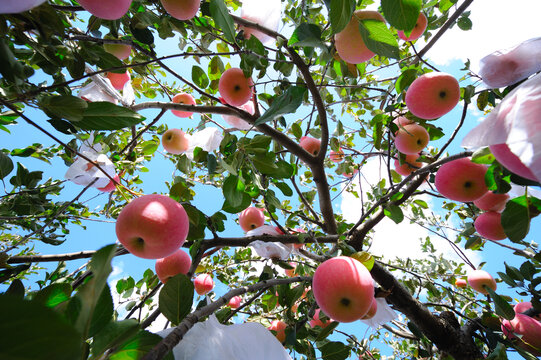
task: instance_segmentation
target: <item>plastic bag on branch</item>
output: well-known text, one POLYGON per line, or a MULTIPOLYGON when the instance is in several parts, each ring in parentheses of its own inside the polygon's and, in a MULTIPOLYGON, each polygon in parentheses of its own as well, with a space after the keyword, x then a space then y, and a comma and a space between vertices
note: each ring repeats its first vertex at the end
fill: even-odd
POLYGON ((46 1, 44 0, 0 0, 0 14, 9 14, 20 13, 31 9, 40 5, 46 1))
MULTIPOLYGON (((220 324, 214 315, 211 315, 207 321, 195 324, 186 334, 179 344, 172 349, 175 360, 208 360, 212 359, 229 360, 291 360, 290 356, 272 333, 259 323, 248 323, 229 325, 220 324)), ((165 337, 174 329, 170 328, 159 332, 158 335, 165 337)))
POLYGON ((484 83, 491 88, 498 88, 508 86, 518 82, 541 70, 541 38, 533 38, 511 48, 497 51, 491 54, 486 56, 480 60, 480 69, 479 74, 482 78, 484 83))
MULTIPOLYGON (((259 256, 264 258, 286 260, 290 255, 294 247, 290 244, 284 244, 276 242, 267 242, 259 240, 255 240, 249 244, 256 252, 259 256)), ((258 228, 248 231, 246 234, 247 237, 251 236, 268 235, 284 235, 277 227, 269 225, 264 225, 258 228)))
POLYGON ((377 303, 377 309, 376 313, 372 318, 364 320, 362 318, 360 321, 369 326, 375 329, 382 325, 395 319, 398 317, 396 312, 390 307, 384 298, 380 297, 376 297, 375 299, 377 303))
MULTIPOLYGON (((238 117, 233 115, 222 115, 223 118, 229 125, 234 127, 239 130, 250 130, 252 127, 252 125, 238 117)), ((253 115, 255 111, 252 99, 246 103, 240 106, 240 110, 241 109, 253 115)))
POLYGON ((538 117, 541 112, 541 74, 537 74, 511 91, 502 101, 486 118, 482 123, 470 131, 462 141, 462 146, 469 148, 474 148, 486 146, 490 146, 493 153, 498 161, 511 171, 525 177, 529 177, 541 182, 541 122, 538 117), (501 155, 496 154, 494 150, 503 148, 507 151, 501 155), (518 166, 515 171, 514 166, 518 166))
MULTIPOLYGON (((262 26, 272 30, 277 31, 280 23, 281 13, 281 0, 242 0, 241 17, 244 19, 249 20, 262 26)), ((246 39, 253 35, 263 43, 268 43, 273 41, 273 38, 255 29, 243 27, 246 39)))
MULTIPOLYGON (((92 81, 80 89, 78 96, 82 99, 91 102, 110 102, 114 104, 118 104, 118 100, 104 92, 99 85, 92 81)), ((111 82, 107 78, 105 81, 111 82)))
POLYGON ((194 133, 189 137, 189 145, 186 151, 186 155, 191 161, 193 158, 193 153, 196 147, 198 147, 207 152, 211 152, 219 148, 220 144, 224 137, 219 128, 209 127, 194 133))

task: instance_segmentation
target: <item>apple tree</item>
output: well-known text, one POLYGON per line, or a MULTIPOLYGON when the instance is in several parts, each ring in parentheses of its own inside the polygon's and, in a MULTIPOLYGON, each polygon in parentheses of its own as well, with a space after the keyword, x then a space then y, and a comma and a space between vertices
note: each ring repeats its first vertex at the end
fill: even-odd
POLYGON ((271 329, 293 359, 327 359, 507 359, 507 355, 532 359, 541 354, 540 252, 528 234, 531 220, 541 212, 541 200, 534 196, 540 178, 518 160, 530 173, 521 173, 505 163, 490 143, 473 150, 460 148, 462 129, 473 127, 466 114, 473 108, 488 114, 514 95, 515 83, 487 89, 467 64, 453 75, 440 73, 426 54, 446 31, 467 31, 472 28, 468 7, 474 0, 294 0, 284 1, 196 0, 19 0, 0 3, 0 179, 4 190, 0 197, 0 359, 172 359, 171 351, 194 325, 214 314, 220 323, 258 322, 271 329), (110 226, 109 246, 96 246, 96 223, 113 223, 129 202, 155 192, 167 195, 184 209, 189 230, 182 246, 192 261, 180 274, 156 274, 158 267, 108 283, 116 257, 127 263, 135 259, 110 226), (341 280, 347 273, 330 269, 322 281, 312 277, 320 264, 332 258, 346 259, 370 271, 365 297, 398 316, 368 327, 359 320, 371 305, 366 303, 361 314, 345 314, 361 331, 332 320, 336 308, 352 302, 340 292, 361 291, 341 280), (416 243, 423 256, 387 258, 372 252, 389 221, 428 231, 416 243), (475 263, 469 256, 494 247, 507 262, 475 263), (176 329, 162 340, 153 324, 164 317, 176 329), (219 204, 219 211, 206 213, 200 201, 219 204), (334 205, 339 201, 355 203, 347 214, 334 205), (342 305, 329 304, 326 295, 342 295, 342 305), (441 239, 456 255, 441 252, 435 244, 441 239), (59 253, 54 247, 72 245, 77 251, 59 253), (157 162, 161 166, 152 179, 146 174, 157 162), (481 190, 479 196, 461 197, 474 187, 481 190), (512 186, 522 189, 521 195, 507 196, 512 186), (24 137, 11 134, 24 125, 24 137), (483 264, 497 270, 484 273, 483 264), (491 199, 477 200, 490 191, 491 199))

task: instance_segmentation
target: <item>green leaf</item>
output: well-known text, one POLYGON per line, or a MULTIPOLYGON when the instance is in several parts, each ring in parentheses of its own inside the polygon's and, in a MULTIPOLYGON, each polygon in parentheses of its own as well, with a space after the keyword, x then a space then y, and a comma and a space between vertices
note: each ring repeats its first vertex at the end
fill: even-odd
POLYGON ((326 48, 326 47, 321 38, 321 31, 320 27, 314 24, 302 23, 295 29, 291 37, 288 42, 288 46, 302 46, 317 47, 326 48))
POLYGON ((492 164, 492 163, 495 159, 495 158, 490 151, 489 147, 484 147, 486 148, 482 148, 475 151, 472 156, 471 161, 478 164, 492 164))
POLYGON ((359 29, 362 37, 368 49, 376 54, 390 58, 400 59, 398 44, 397 40, 393 34, 382 21, 370 19, 365 19, 360 21, 359 22, 359 29))
POLYGON ((528 201, 526 195, 509 200, 501 216, 501 222, 505 233, 511 241, 516 242, 525 238, 529 231, 530 225, 530 218, 529 214, 528 201))
POLYGON ((69 300, 70 296, 72 292, 72 288, 70 284, 66 283, 56 283, 46 287, 35 294, 33 301, 38 302, 48 307, 54 307, 65 301, 69 300))
MULTIPOLYGON (((351 19, 355 8, 355 0, 331 0, 330 5, 329 14, 332 32, 333 35, 343 30, 347 25, 351 19)), ((329 7, 329 5, 326 6, 329 7)))
POLYGON ((293 194, 293 192, 291 188, 285 183, 281 182, 278 182, 274 184, 276 185, 274 186, 278 187, 285 196, 292 196, 293 194))
POLYGON ((233 19, 229 13, 228 9, 223 0, 210 0, 210 12, 212 17, 217 25, 224 33, 226 39, 232 43, 236 43, 235 32, 235 27, 233 19))
POLYGON ((72 121, 73 124, 82 129, 87 130, 118 130, 126 127, 130 127, 139 123, 145 119, 138 113, 126 108, 107 102, 93 102, 88 104, 88 106, 83 113, 83 118, 79 121, 72 121))
POLYGON ((91 321, 89 331, 89 336, 92 337, 97 333, 111 321, 113 315, 114 309, 113 301, 108 283, 107 285, 106 283, 96 304, 91 321))
POLYGON ((9 175, 14 168, 14 166, 12 161, 10 157, 5 154, 4 152, 0 151, 0 179, 2 179, 9 175))
POLYGON ((22 300, 24 297, 25 293, 25 289, 23 284, 21 280, 20 279, 17 279, 13 280, 4 294, 7 295, 18 298, 22 300))
POLYGON ((232 207, 236 207, 240 205, 243 200, 244 188, 244 184, 239 180, 237 176, 229 175, 225 180, 223 184, 223 192, 225 199, 232 207))
POLYGON ((256 121, 255 126, 260 125, 269 121, 275 120, 278 116, 295 112, 301 105, 307 89, 303 87, 291 86, 282 94, 276 98, 274 100, 271 105, 265 113, 256 121))
POLYGON ((136 334, 139 329, 139 324, 137 320, 133 319, 122 320, 124 321, 111 322, 97 334, 93 338, 91 354, 96 358, 108 349, 117 346, 136 334))
POLYGON ((200 67, 196 65, 195 64, 192 68, 192 79, 195 84, 200 88, 203 89, 207 88, 210 82, 208 77, 204 70, 200 67))
POLYGON ((83 351, 83 340, 80 334, 63 318, 55 311, 37 302, 27 301, 12 296, 0 295, 0 335, 0 359, 19 360, 65 360, 82 359, 83 351))
POLYGON ((382 0, 381 3, 384 17, 390 25, 399 30, 410 31, 414 28, 420 13, 422 4, 422 0, 382 0))
MULTIPOLYGON (((163 340, 160 336, 147 331, 141 330, 132 338, 124 343, 110 356, 109 360, 139 360, 160 342, 163 340)), ((167 360, 174 360, 172 353, 170 352, 162 359, 167 360)))
POLYGON ((350 352, 350 348, 340 342, 328 342, 318 348, 321 352, 323 360, 344 360, 348 358, 350 352))
POLYGON ((391 219, 396 223, 398 224, 403 221, 404 217, 403 213, 400 207, 395 205, 389 205, 384 208, 384 214, 391 219))
POLYGON ((82 121, 84 112, 87 108, 89 103, 82 99, 81 98, 69 95, 64 95, 60 96, 48 96, 42 97, 37 104, 43 109, 45 113, 51 117, 62 118, 73 122, 82 121))
POLYGON ((417 75, 417 70, 415 69, 408 69, 404 71, 403 71, 397 80, 395 84, 395 88, 397 92, 399 94, 403 91, 416 79, 417 75))
POLYGON ((193 301, 194 291, 194 286, 190 279, 185 274, 178 274, 170 278, 161 290, 159 296, 159 308, 162 313, 172 324, 177 325, 190 313, 193 301))
POLYGON ((494 302, 495 308, 495 314, 499 315, 508 320, 512 320, 515 316, 514 308, 504 299, 488 286, 484 286, 485 290, 489 293, 492 298, 494 302))
POLYGON ((462 16, 457 20, 457 24, 459 28, 465 31, 471 30, 473 25, 471 20, 468 18, 470 17, 462 16))
POLYGON ((489 92, 489 90, 486 90, 479 93, 477 100, 477 106, 480 111, 484 111, 484 110, 488 104, 489 92))
POLYGON ((262 155, 251 156, 252 163, 253 163, 257 170, 264 174, 272 176, 278 169, 277 165, 275 164, 275 160, 276 156, 274 152, 268 152, 262 155))

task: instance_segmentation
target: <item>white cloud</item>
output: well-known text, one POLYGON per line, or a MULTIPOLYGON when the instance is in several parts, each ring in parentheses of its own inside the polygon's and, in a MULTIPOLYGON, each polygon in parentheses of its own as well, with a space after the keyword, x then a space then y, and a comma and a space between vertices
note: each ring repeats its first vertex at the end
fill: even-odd
POLYGON ((431 50, 426 54, 432 61, 440 65, 445 65, 456 59, 464 61, 470 58, 473 72, 478 70, 478 63, 481 58, 497 50, 513 46, 525 40, 540 36, 538 18, 541 11, 541 0, 516 0, 511 3, 504 0, 477 0, 466 10, 471 12, 470 18, 474 24, 471 31, 461 31, 457 26, 447 31, 431 50))

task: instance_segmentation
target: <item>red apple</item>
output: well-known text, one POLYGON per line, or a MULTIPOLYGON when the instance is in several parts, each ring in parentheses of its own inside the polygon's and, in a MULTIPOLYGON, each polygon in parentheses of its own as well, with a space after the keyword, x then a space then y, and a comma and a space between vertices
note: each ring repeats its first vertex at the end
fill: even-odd
MULTIPOLYGON (((249 123, 242 119, 236 116, 232 115, 222 115, 222 116, 227 123, 237 129, 242 130, 248 130, 252 129, 253 126, 249 123)), ((255 111, 253 101, 249 100, 239 108, 253 115, 255 111)))
POLYGON ((211 291, 214 287, 214 282, 212 278, 209 274, 199 274, 194 280, 194 286, 197 293, 197 294, 201 295, 205 295, 211 291))
POLYGON ((403 30, 399 30, 398 33, 399 38, 406 41, 414 41, 418 39, 422 36, 426 29, 427 25, 427 19, 425 15, 421 12, 418 18, 414 28, 411 31, 410 35, 406 36, 405 32, 403 30))
POLYGON ((321 309, 317 308, 319 309, 316 309, 313 318, 309 322, 310 327, 313 328, 317 326, 322 327, 320 328, 325 328, 331 324, 333 320, 329 319, 325 320, 325 322, 323 322, 320 318, 321 309))
POLYGON ((337 151, 335 151, 331 150, 329 156, 329 157, 332 162, 339 163, 343 161, 345 157, 343 150, 341 148, 337 151))
POLYGON ((191 264, 191 259, 189 255, 183 250, 180 249, 168 256, 163 258, 157 259, 155 265, 155 270, 156 274, 162 283, 166 283, 168 279, 180 273, 187 274, 190 268, 191 264))
POLYGON ((314 274, 312 284, 312 289, 316 302, 323 312, 336 321, 343 322, 352 322, 359 319, 367 313, 370 308, 374 294, 374 289, 372 277, 364 265, 351 257, 339 256, 329 259, 318 266, 314 274))
POLYGON ((242 303, 242 298, 239 296, 234 296, 229 300, 228 305, 230 308, 235 309, 239 307, 240 307, 241 301, 242 303))
POLYGON ((286 337, 285 330, 287 326, 288 325, 284 322, 280 320, 273 320, 271 323, 270 327, 267 329, 271 330, 276 331, 276 338, 282 343, 284 342, 286 337))
POLYGON ((407 91, 405 99, 408 109, 416 116, 423 119, 434 119, 443 116, 452 110, 457 104, 460 99, 460 88, 457 80, 450 74, 439 72, 427 73, 414 80, 407 91))
POLYGON ((528 351, 537 356, 541 356, 541 322, 537 319, 521 313, 531 308, 531 303, 527 302, 523 302, 515 305, 514 309, 515 311, 515 316, 511 321, 507 320, 503 320, 501 325, 502 331, 509 339, 516 339, 519 334, 521 338, 517 340, 518 346, 528 351))
POLYGON ((457 278, 455 282, 455 286, 458 288, 465 288, 467 286, 467 282, 466 280, 462 278, 457 278))
MULTIPOLYGON (((196 105, 195 99, 194 98, 191 94, 185 93, 179 93, 174 96, 172 100, 173 103, 176 103, 188 105, 196 105)), ((193 112, 177 110, 171 110, 172 113, 178 117, 185 118, 190 117, 193 113, 193 112)))
POLYGON ((417 170, 423 166, 423 163, 415 161, 419 158, 419 154, 408 154, 410 155, 406 155, 404 163, 400 165, 399 159, 395 159, 394 163, 395 171, 400 174, 404 176, 408 176, 409 175, 416 170, 417 170))
POLYGON ((126 44, 106 43, 104 45, 105 52, 106 51, 112 54, 118 58, 118 59, 123 60, 127 58, 131 55, 131 46, 126 44))
POLYGON ((395 136, 395 145, 398 151, 402 153, 411 155, 413 154, 417 154, 426 147, 430 139, 429 135, 427 131, 423 126, 414 123, 406 125, 398 130, 395 136))
POLYGON ((219 80, 218 88, 221 95, 226 103, 233 106, 241 106, 250 100, 253 94, 252 89, 253 84, 251 79, 246 77, 240 68, 230 68, 223 73, 219 80))
POLYGON ((507 144, 490 145, 489 148, 491 152, 499 163, 511 172, 516 174, 524 178, 535 181, 539 181, 533 173, 527 166, 523 164, 519 157, 512 152, 507 144))
POLYGON ((478 199, 473 202, 479 209, 487 211, 494 211, 499 212, 503 211, 507 202, 510 198, 508 194, 497 194, 489 190, 485 195, 478 199))
POLYGON ((474 226, 478 234, 484 238, 491 240, 502 240, 507 238, 501 223, 501 213, 493 211, 489 211, 481 214, 475 219, 474 226))
POLYGON ((239 224, 244 231, 246 232, 260 227, 264 225, 265 219, 263 209, 258 208, 254 207, 248 207, 239 214, 239 224))
POLYGON ((375 54, 370 50, 366 46, 359 30, 360 20, 370 19, 384 22, 384 19, 382 15, 375 11, 356 10, 353 15, 347 26, 340 32, 335 35, 335 44, 336 50, 341 59, 348 63, 357 64, 370 60, 375 54))
POLYGON ((189 20, 193 18, 197 13, 200 7, 200 0, 160 0, 162 5, 169 14, 173 17, 179 20, 189 20))
POLYGON ((93 15, 99 18, 109 20, 115 20, 120 18, 124 16, 131 6, 132 0, 110 0, 106 1, 102 0, 78 0, 78 2, 82 7, 93 15))
POLYGON ((407 125, 415 123, 415 122, 405 117, 401 116, 400 116, 393 120, 393 123, 397 125, 398 129, 393 135, 397 135, 395 134, 402 128, 407 125))
POLYGON ((300 140, 299 145, 305 150, 311 154, 315 156, 318 154, 321 146, 321 140, 306 136, 302 136, 300 140))
POLYGON ((371 306, 370 307, 367 313, 360 319, 365 320, 366 320, 370 319, 374 317, 377 311, 377 302, 375 296, 372 300, 371 306))
POLYGON ((435 177, 435 185, 437 189, 441 194, 449 199, 457 201, 468 202, 473 201, 481 197, 489 191, 485 183, 485 176, 487 169, 485 165, 473 163, 468 157, 455 160, 451 161, 441 166, 438 170, 435 177))
POLYGON ((117 73, 113 73, 111 72, 107 73, 107 77, 111 82, 112 86, 117 90, 122 90, 124 86, 131 78, 130 74, 127 70, 125 73, 121 73, 121 74, 117 73))
POLYGON ((120 243, 131 253, 139 257, 150 259, 154 259, 166 257, 181 247, 185 241, 189 230, 189 219, 182 205, 165 195, 152 194, 142 196, 133 200, 121 210, 116 222, 116 234, 120 243))
POLYGON ((162 144, 164 148, 168 153, 175 154, 179 154, 183 153, 188 149, 189 145, 189 139, 183 131, 179 129, 168 129, 162 136, 162 144))
POLYGON ((474 270, 467 277, 470 287, 479 292, 486 295, 488 293, 484 287, 488 287, 495 291, 497 288, 497 284, 493 278, 490 274, 483 270, 474 270))

